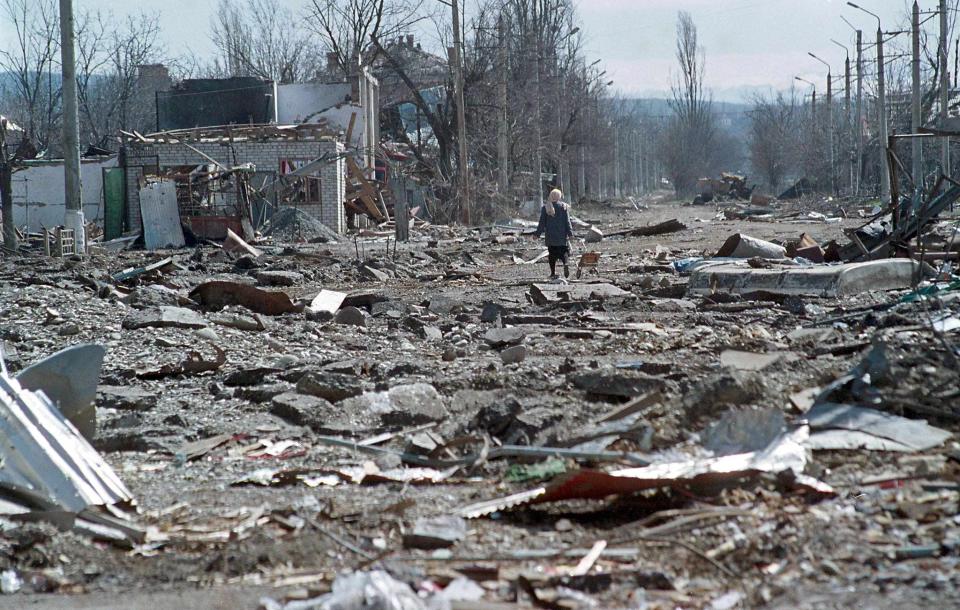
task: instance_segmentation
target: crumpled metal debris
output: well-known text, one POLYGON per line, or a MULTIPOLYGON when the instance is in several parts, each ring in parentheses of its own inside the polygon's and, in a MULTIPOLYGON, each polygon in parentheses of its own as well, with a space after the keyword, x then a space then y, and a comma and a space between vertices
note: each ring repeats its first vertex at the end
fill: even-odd
POLYGON ((88 344, 69 347, 25 369, 18 374, 17 381, 23 389, 35 391, 41 390, 59 410, 80 432, 86 439, 91 440, 96 432, 96 412, 94 402, 96 395, 98 380, 106 350, 101 345, 88 344))
POLYGON ((656 463, 646 467, 604 472, 593 470, 582 470, 558 478, 554 483, 494 500, 476 503, 462 508, 458 514, 466 518, 474 518, 521 505, 575 499, 593 499, 663 487, 681 488, 713 487, 736 482, 752 475, 767 473, 774 474, 791 473, 795 487, 815 495, 832 495, 834 491, 831 487, 802 473, 807 461, 807 451, 803 445, 809 434, 808 426, 802 426, 781 435, 763 450, 705 459, 693 459, 675 462, 656 463))
POLYGON ((211 345, 217 354, 214 360, 206 360, 202 354, 192 350, 188 352, 186 358, 179 362, 166 364, 159 367, 138 370, 136 374, 139 379, 160 379, 165 377, 189 374, 198 374, 217 370, 225 364, 227 359, 225 351, 215 345, 211 345))
POLYGON ((44 392, 25 389, 18 381, 10 377, 0 359, 0 465, 0 489, 11 492, 42 510, 56 509, 78 513, 90 507, 132 502, 134 498, 113 470, 80 434, 76 427, 58 410, 44 392))

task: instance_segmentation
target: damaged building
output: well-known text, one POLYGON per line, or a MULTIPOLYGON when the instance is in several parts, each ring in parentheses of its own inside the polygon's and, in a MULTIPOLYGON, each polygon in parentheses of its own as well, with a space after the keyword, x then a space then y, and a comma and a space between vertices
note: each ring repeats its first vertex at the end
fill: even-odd
MULTIPOLYGON (((340 234, 347 229, 348 185, 374 177, 379 139, 379 83, 369 70, 360 68, 355 77, 344 81, 286 84, 250 77, 221 79, 189 79, 171 86, 161 77, 143 80, 166 89, 154 91, 158 131, 152 134, 124 133, 122 156, 125 203, 124 223, 128 230, 139 230, 143 225, 142 192, 150 183, 166 180, 175 182, 176 203, 181 219, 197 238, 224 239, 228 228, 239 234, 259 228, 279 207, 295 207, 340 234)), ((372 201, 361 212, 377 208, 372 201)))
POLYGON ((242 218, 248 218, 256 228, 271 212, 263 204, 245 200, 238 189, 198 196, 197 187, 213 170, 221 171, 245 165, 250 173, 250 184, 255 188, 265 186, 309 163, 321 158, 327 161, 309 175, 297 177, 297 183, 286 198, 276 197, 266 202, 275 208, 283 205, 294 206, 319 220, 339 234, 346 229, 343 201, 345 196, 345 146, 325 128, 318 126, 279 126, 267 125, 228 129, 168 131, 125 142, 123 158, 128 227, 141 227, 141 192, 148 181, 168 178, 175 182, 180 215, 198 236, 216 239, 225 237, 227 228, 236 229, 242 218))

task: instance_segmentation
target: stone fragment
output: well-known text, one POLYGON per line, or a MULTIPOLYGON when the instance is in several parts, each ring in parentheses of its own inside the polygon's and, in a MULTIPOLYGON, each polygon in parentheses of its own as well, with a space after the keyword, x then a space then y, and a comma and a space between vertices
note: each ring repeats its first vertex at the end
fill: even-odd
POLYGON ((256 273, 256 279, 258 284, 264 286, 278 286, 280 287, 293 286, 302 282, 304 278, 302 274, 298 272, 277 270, 271 270, 267 271, 260 271, 256 273))
POLYGON ((275 397, 281 394, 294 391, 294 385, 287 383, 275 383, 269 384, 238 388, 235 393, 235 397, 255 403, 264 403, 270 401, 275 397))
POLYGON ((269 375, 279 372, 279 367, 256 365, 242 368, 231 373, 227 377, 224 381, 225 385, 234 387, 239 386, 245 387, 258 385, 264 382, 265 378, 269 375))
POLYGON ((58 336, 71 336, 79 334, 81 331, 80 327, 75 323, 66 323, 58 328, 58 336))
POLYGON ((586 243, 597 243, 601 242, 604 236, 603 232, 595 226, 591 226, 588 230, 586 235, 584 239, 586 243))
POLYGON ((369 414, 370 418, 377 420, 384 425, 410 426, 439 421, 446 417, 446 409, 442 397, 432 385, 421 383, 396 386, 385 392, 370 392, 345 400, 338 404, 338 408, 345 412, 353 414, 369 414))
POLYGON ((431 298, 429 302, 429 309, 432 313, 446 315, 456 313, 463 310, 462 301, 445 296, 439 295, 431 298))
POLYGON ((334 410, 333 404, 321 398, 293 392, 286 392, 272 397, 270 412, 275 415, 294 425, 316 428, 323 424, 324 415, 328 414, 334 410))
POLYGON ((488 345, 495 348, 518 344, 522 342, 526 336, 526 332, 522 329, 514 327, 506 328, 494 328, 487 331, 484 336, 484 339, 488 345))
POLYGON ((363 307, 370 308, 376 303, 384 302, 390 300, 385 295, 375 290, 360 290, 349 293, 342 303, 342 307, 363 307))
POLYGON ((631 398, 662 389, 664 383, 661 379, 633 371, 623 370, 601 370, 587 372, 573 375, 570 380, 575 387, 590 394, 599 396, 625 398, 631 398))
POLYGON ((407 304, 400 301, 384 301, 374 303, 369 307, 372 315, 377 316, 386 315, 392 312, 395 312, 402 315, 409 312, 410 308, 407 304))
POLYGON ((299 379, 296 385, 297 391, 301 393, 319 397, 332 402, 337 402, 363 393, 362 383, 356 377, 345 374, 322 372, 310 372, 299 379))
POLYGON ((424 326, 421 330, 422 335, 425 340, 430 341, 438 341, 442 340, 443 336, 442 331, 438 328, 434 326, 424 326))
POLYGON ((261 331, 266 329, 266 321, 257 314, 253 314, 249 316, 245 315, 228 313, 221 313, 219 314, 214 314, 210 316, 210 321, 218 325, 237 329, 245 331, 261 331))
POLYGON ((455 516, 438 516, 418 519, 409 533, 404 535, 403 541, 406 548, 431 550, 450 547, 466 538, 467 532, 466 522, 463 518, 455 516))
POLYGON ((367 314, 358 308, 350 306, 352 307, 343 307, 336 315, 334 318, 334 322, 338 324, 365 327, 367 324, 367 314))
POLYGON ((208 327, 198 329, 193 333, 197 337, 215 343, 219 341, 219 337, 215 331, 208 327))
POLYGON ((362 275, 367 278, 375 281, 386 282, 390 276, 385 272, 368 265, 361 265, 359 269, 362 275))
POLYGON ((120 300, 134 309, 143 309, 148 307, 179 306, 179 298, 176 292, 163 286, 138 286, 131 292, 120 300))
POLYGON ((523 345, 516 345, 503 350, 500 355, 503 364, 514 364, 522 362, 525 360, 527 353, 527 348, 523 345))
POLYGON ((154 307, 132 312, 123 320, 122 325, 124 329, 138 329, 151 327, 158 328, 177 328, 196 329, 208 326, 207 321, 198 313, 190 309, 168 306, 154 307))
POLYGON ((487 302, 489 303, 484 303, 481 313, 480 320, 485 323, 492 323, 496 321, 498 317, 502 317, 506 312, 506 308, 499 304, 487 302))

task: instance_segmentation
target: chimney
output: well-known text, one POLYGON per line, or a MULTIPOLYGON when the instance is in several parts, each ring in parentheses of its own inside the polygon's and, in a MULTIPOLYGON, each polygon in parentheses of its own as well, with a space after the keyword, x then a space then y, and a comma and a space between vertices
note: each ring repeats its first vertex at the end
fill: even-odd
POLYGON ((410 49, 415 48, 415 35, 413 34, 408 34, 406 38, 407 38, 407 45, 410 49))
POLYGON ((337 53, 333 52, 327 52, 326 56, 327 66, 327 71, 332 73, 339 70, 339 65, 337 53))

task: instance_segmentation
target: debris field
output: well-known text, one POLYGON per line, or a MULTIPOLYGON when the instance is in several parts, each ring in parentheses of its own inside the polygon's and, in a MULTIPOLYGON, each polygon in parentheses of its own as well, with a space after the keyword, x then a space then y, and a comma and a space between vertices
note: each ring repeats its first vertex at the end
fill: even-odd
MULTIPOLYGON (((31 255, 0 265, 0 330, 6 367, 11 378, 63 348, 94 343, 105 349, 93 410, 70 416, 64 434, 83 436, 123 483, 108 514, 79 512, 97 502, 5 511, 0 538, 0 578, 8 607, 44 607, 44 594, 140 596, 241 591, 244 608, 694 608, 953 607, 960 604, 960 368, 960 284, 923 262, 886 258, 822 278, 787 253, 802 236, 823 245, 861 223, 858 205, 833 202, 843 215, 784 205, 756 215, 735 206, 683 206, 660 197, 572 206, 578 238, 569 280, 549 282, 542 245, 529 235, 532 224, 515 221, 477 228, 417 224, 407 244, 376 234, 317 243, 284 242, 282 233, 250 250, 204 243, 192 249, 54 258, 31 255), (765 253, 710 260, 727 248, 766 247, 765 253), (348 605, 358 589, 382 605, 348 605)), ((951 245, 955 225, 945 213, 937 229, 951 245)), ((3 479, 4 501, 23 501, 3 479)))

